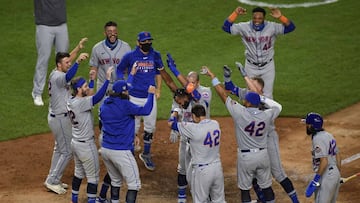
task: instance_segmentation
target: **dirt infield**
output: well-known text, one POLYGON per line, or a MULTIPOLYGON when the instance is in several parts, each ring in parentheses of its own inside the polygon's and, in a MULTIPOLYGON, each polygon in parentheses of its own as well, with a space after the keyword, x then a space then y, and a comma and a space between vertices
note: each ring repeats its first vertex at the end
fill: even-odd
MULTIPOLYGON (((5 142, 0 142, 0 202, 17 203, 37 203, 41 202, 58 203, 70 203, 71 189, 64 195, 58 195, 46 191, 42 184, 49 170, 54 139, 51 134, 42 134, 5 142)), ((146 170, 142 163, 138 161, 142 183, 142 188, 138 195, 138 202, 177 202, 177 175, 176 175, 178 144, 170 144, 168 140, 169 130, 166 126, 166 121, 158 121, 153 147, 153 158, 156 165, 156 170, 152 172, 146 170)), ((280 118, 275 122, 280 138, 280 148, 283 165, 294 185, 302 202, 313 202, 313 200, 305 198, 304 191, 308 182, 313 176, 310 151, 311 147, 311 139, 305 135, 305 128, 298 118, 280 118)), ((359 122, 360 112, 360 103, 359 103, 326 117, 324 127, 335 136, 344 159, 360 153, 360 126, 359 122)), ((232 118, 227 117, 213 118, 218 120, 222 128, 221 149, 221 155, 225 178, 225 188, 227 203, 240 202, 239 190, 236 186, 236 145, 232 118)), ((341 186, 338 203, 351 203, 360 202, 360 177, 348 182, 341 186)), ((343 165, 341 173, 344 178, 360 171, 360 158, 343 165)), ((278 183, 274 181, 273 185, 277 202, 291 202, 278 183)), ((72 161, 62 178, 65 183, 71 184, 72 175, 74 166, 72 161)), ((80 202, 85 203, 85 195, 86 181, 83 181, 80 193, 80 202)), ((122 188, 121 197, 122 203, 125 199, 124 188, 122 188)), ((104 166, 101 162, 101 179, 105 170, 104 166)), ((189 194, 188 202, 192 202, 189 194)))

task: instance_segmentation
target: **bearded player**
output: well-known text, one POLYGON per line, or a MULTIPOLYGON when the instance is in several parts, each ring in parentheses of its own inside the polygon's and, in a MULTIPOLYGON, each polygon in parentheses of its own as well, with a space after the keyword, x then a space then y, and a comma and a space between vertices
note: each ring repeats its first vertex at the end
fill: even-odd
MULTIPOLYGON (((118 38, 118 27, 116 22, 112 21, 108 21, 104 26, 104 33, 105 39, 101 41, 94 45, 92 49, 91 55, 89 63, 91 70, 95 71, 95 75, 97 78, 96 88, 100 88, 106 80, 106 72, 111 66, 116 67, 120 62, 123 57, 127 52, 131 51, 131 48, 128 43, 118 38)), ((101 203, 105 202, 107 192, 111 182, 110 178, 107 173, 104 177, 103 182, 98 199, 97 201, 101 203)), ((111 76, 109 85, 107 90, 111 90, 113 84, 116 79, 115 71, 111 76)), ((102 123, 99 118, 99 127, 101 132, 102 123)), ((101 146, 102 132, 99 137, 99 142, 101 146)), ((102 99, 99 105, 100 107, 104 99, 102 99)))

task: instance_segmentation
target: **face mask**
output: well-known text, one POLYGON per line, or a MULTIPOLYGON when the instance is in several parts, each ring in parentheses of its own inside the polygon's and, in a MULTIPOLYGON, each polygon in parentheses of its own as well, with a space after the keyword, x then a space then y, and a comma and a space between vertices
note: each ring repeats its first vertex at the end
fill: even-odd
POLYGON ((262 31, 265 25, 264 23, 257 25, 253 24, 253 29, 257 31, 262 31))
POLYGON ((144 44, 140 44, 140 46, 141 50, 145 52, 149 52, 151 48, 152 44, 153 43, 146 43, 144 44))

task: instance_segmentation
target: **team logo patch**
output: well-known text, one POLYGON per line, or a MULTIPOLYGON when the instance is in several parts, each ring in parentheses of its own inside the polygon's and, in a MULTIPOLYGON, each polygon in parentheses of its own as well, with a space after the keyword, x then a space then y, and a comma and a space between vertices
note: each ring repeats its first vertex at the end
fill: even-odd
POLYGON ((320 147, 318 146, 316 146, 314 150, 315 153, 320 153, 322 151, 320 147))
POLYGON ((208 92, 204 92, 202 95, 203 98, 209 98, 209 96, 208 92))

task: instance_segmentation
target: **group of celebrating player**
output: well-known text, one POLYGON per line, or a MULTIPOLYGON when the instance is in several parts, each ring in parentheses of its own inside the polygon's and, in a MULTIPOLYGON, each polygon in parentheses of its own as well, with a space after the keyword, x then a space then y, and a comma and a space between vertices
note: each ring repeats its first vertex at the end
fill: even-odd
MULTIPOLYGON (((139 157, 149 171, 155 170, 155 164, 152 159, 151 148, 156 126, 157 110, 157 100, 161 95, 162 80, 174 94, 170 118, 168 124, 171 129, 170 139, 173 143, 179 141, 178 182, 178 203, 186 202, 187 187, 189 183, 193 202, 225 202, 224 179, 220 156, 221 130, 218 122, 210 118, 211 88, 200 85, 199 75, 198 71, 191 71, 185 76, 181 74, 171 55, 167 54, 167 65, 169 69, 180 82, 181 88, 177 86, 165 69, 160 53, 152 47, 152 35, 148 32, 140 32, 137 37, 137 47, 132 51, 128 43, 118 39, 117 23, 110 21, 105 24, 104 29, 105 39, 99 42, 93 47, 90 59, 89 81, 82 77, 75 77, 79 64, 90 56, 81 52, 74 65, 70 64, 88 39, 84 38, 70 54, 61 52, 56 54, 56 68, 49 76, 49 90, 50 100, 48 121, 56 140, 50 172, 44 184, 46 188, 60 194, 64 194, 68 186, 61 182, 62 173, 73 154, 75 165, 71 201, 77 203, 80 186, 83 178, 87 178, 87 194, 89 203, 107 202, 106 193, 111 188, 111 203, 120 203, 119 191, 124 181, 127 185, 126 202, 135 202, 141 183, 138 167, 134 155, 136 149, 140 150, 139 130, 142 118, 144 127, 142 139, 144 145, 139 157), (99 171, 99 157, 96 145, 92 111, 92 107, 99 103, 100 153, 107 170, 104 180, 98 195, 99 171), (94 92, 96 78, 97 93, 94 92), (69 87, 73 92, 70 97, 69 87)), ((239 7, 225 20, 222 29, 233 35, 240 35, 245 48, 245 67, 240 62, 235 63, 246 83, 247 88, 239 88, 231 80, 231 68, 224 66, 224 86, 208 67, 203 66, 200 73, 210 78, 214 88, 233 118, 238 149, 237 156, 237 175, 241 196, 241 203, 251 203, 250 190, 253 186, 260 202, 275 202, 275 196, 271 186, 273 176, 285 190, 292 202, 299 202, 296 192, 291 181, 285 173, 280 160, 278 135, 275 129, 274 121, 281 111, 283 107, 273 99, 273 86, 275 75, 274 58, 274 43, 278 35, 289 33, 295 29, 295 25, 275 8, 270 9, 272 17, 278 19, 281 23, 270 22, 265 20, 266 11, 259 7, 252 10, 252 20, 233 24, 237 17, 246 14, 246 9, 239 7), (229 93, 237 96, 242 104, 230 97, 229 93)), ((322 117, 314 112, 306 116, 307 133, 312 136, 314 145, 313 156, 316 176, 307 189, 306 195, 310 197, 315 190, 315 202, 334 202, 339 188, 340 171, 338 151, 334 138, 322 128, 322 117)))

